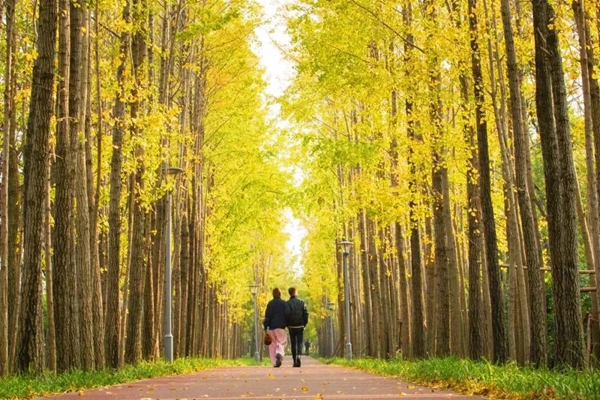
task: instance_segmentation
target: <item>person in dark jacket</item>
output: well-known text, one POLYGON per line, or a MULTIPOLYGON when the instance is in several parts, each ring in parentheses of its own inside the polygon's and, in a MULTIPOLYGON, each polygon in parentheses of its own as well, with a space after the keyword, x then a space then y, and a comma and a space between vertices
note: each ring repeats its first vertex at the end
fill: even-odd
POLYGON ((300 355, 302 354, 303 338, 303 331, 308 322, 308 312, 305 303, 297 297, 297 289, 291 286, 288 291, 290 298, 287 302, 287 309, 286 313, 287 317, 286 321, 289 333, 290 333, 291 349, 294 367, 301 367, 301 362, 300 355))
POLYGON ((273 342, 269 346, 269 352, 271 361, 274 367, 280 367, 282 364, 285 346, 287 342, 287 336, 285 331, 286 325, 286 319, 287 305, 285 300, 281 299, 281 292, 279 288, 274 288, 272 292, 273 298, 267 305, 265 313, 265 317, 263 323, 264 330, 268 332, 273 342))

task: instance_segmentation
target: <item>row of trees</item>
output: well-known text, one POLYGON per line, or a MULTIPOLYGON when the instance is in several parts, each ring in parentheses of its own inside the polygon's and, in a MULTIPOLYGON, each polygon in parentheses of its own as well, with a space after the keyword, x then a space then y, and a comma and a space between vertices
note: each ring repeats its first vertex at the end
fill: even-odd
POLYGON ((162 353, 165 318, 165 259, 172 257, 173 328, 175 356, 240 356, 248 336, 249 282, 263 284, 287 276, 282 266, 285 240, 283 211, 288 177, 278 166, 278 138, 268 121, 259 62, 251 47, 260 16, 255 5, 247 1, 127 0, 120 1, 54 0, 32 1, 3 0, 0 15, 3 22, 0 71, 0 85, 4 94, 0 209, 0 376, 11 372, 103 368, 159 357, 162 353), (168 213, 173 215, 173 236, 166 238, 168 213), (172 254, 165 255, 166 241, 174 243, 172 254))
MULTIPOLYGON (((286 94, 284 111, 298 124, 298 160, 305 170, 303 215, 309 232, 304 276, 323 318, 329 315, 325 305, 332 299, 338 303, 337 355, 343 354, 344 311, 342 258, 335 242, 345 238, 355 243, 350 258, 350 318, 354 353, 360 356, 389 357, 398 354, 414 357, 440 356, 485 357, 501 362, 514 359, 521 364, 583 366, 598 354, 599 326, 597 280, 600 275, 600 232, 598 203, 600 170, 600 101, 597 68, 599 2, 593 1, 567 3, 544 0, 522 2, 478 0, 374 2, 333 0, 325 2, 299 1, 288 7, 292 55, 298 66, 298 77, 286 94)), ((327 344, 329 331, 323 324, 319 340, 327 344)))

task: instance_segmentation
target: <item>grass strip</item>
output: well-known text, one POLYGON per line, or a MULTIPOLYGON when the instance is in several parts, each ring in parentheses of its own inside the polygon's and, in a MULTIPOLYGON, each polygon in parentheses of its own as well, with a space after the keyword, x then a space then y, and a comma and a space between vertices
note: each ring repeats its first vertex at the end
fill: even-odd
POLYGON ((379 374, 398 377, 403 380, 429 386, 435 389, 452 389, 463 394, 487 396, 492 399, 600 399, 600 374, 597 370, 589 369, 582 371, 570 369, 560 372, 543 369, 524 368, 512 363, 506 365, 498 366, 484 360, 478 361, 453 358, 418 360, 395 359, 391 360, 369 359, 356 359, 352 361, 336 358, 322 361, 333 364, 351 367, 379 374))
POLYGON ((40 376, 25 374, 12 376, 0 380, 0 399, 26 399, 38 396, 69 392, 114 385, 144 379, 193 373, 208 369, 229 366, 254 365, 254 360, 250 358, 243 358, 235 360, 192 358, 180 358, 169 364, 163 360, 151 362, 141 362, 135 365, 128 365, 118 369, 108 369, 100 371, 87 371, 75 370, 57 374, 50 373, 40 376))

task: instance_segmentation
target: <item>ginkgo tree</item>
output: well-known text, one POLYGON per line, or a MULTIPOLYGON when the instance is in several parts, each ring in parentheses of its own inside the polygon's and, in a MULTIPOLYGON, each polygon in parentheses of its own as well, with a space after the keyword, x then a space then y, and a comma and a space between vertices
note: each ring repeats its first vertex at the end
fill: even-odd
MULTIPOLYGON (((420 358, 428 354, 486 357, 502 362, 508 357, 522 363, 546 364, 547 332, 555 334, 553 363, 581 366, 577 351, 565 356, 566 347, 582 349, 579 333, 570 333, 576 340, 567 346, 560 327, 579 325, 580 314, 577 269, 586 269, 583 261, 570 258, 564 274, 555 262, 565 254, 557 242, 548 250, 546 224, 561 224, 566 235, 575 223, 574 202, 565 201, 562 217, 546 215, 553 200, 554 183, 545 195, 536 189, 544 186, 544 179, 537 171, 553 161, 536 157, 549 127, 541 125, 540 87, 544 85, 534 70, 534 51, 545 52, 531 29, 534 11, 529 4, 481 1, 382 2, 375 4, 355 0, 346 2, 295 2, 288 7, 291 58, 297 63, 297 77, 282 100, 289 117, 297 123, 297 139, 306 176, 303 183, 305 223, 313 229, 307 238, 306 282, 315 282, 325 274, 336 274, 338 304, 344 302, 341 257, 336 257, 335 242, 345 238, 354 242, 350 272, 351 333, 355 354, 384 357, 400 352, 420 358), (545 321, 544 253, 554 268, 545 275, 545 282, 554 286, 553 297, 574 306, 568 311, 554 312, 555 326, 551 331, 545 321)), ((574 18, 569 8, 538 1, 551 17, 547 37, 556 37, 552 72, 556 110, 563 112, 565 105, 575 110, 581 99, 575 88, 579 72, 569 53, 577 48, 571 28, 574 18), (556 65, 564 58, 565 73, 556 65)), ((570 182, 567 172, 574 165, 568 154, 581 165, 584 148, 577 145, 579 134, 566 133, 560 142, 565 152, 564 176, 555 171, 557 182, 570 182)), ((330 289, 325 284, 310 295, 315 302, 325 297, 330 289)), ((588 151, 588 174, 578 180, 593 182, 593 162, 588 151)), ((568 115, 574 125, 582 119, 575 111, 568 115)), ((343 307, 338 307, 340 327, 345 320, 343 307)), ((598 5, 587 5, 587 14, 598 5)), ((565 122, 565 114, 554 116, 565 122)), ((596 244, 597 234, 588 239, 596 244)), ((341 328, 338 343, 344 340, 341 328)))

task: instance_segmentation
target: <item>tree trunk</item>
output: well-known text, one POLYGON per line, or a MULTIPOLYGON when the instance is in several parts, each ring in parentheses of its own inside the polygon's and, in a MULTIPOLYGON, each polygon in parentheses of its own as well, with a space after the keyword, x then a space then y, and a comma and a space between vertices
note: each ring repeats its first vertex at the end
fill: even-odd
POLYGON ((536 105, 540 130, 546 185, 550 256, 553 276, 555 364, 560 365, 568 365, 580 369, 584 364, 578 277, 577 252, 577 235, 575 211, 572 195, 574 188, 574 172, 561 56, 559 52, 557 32, 549 28, 554 21, 554 11, 546 0, 533 0, 533 7, 535 42, 536 86, 536 105))
MULTIPOLYGON (((120 53, 122 60, 117 69, 117 78, 119 85, 119 91, 115 98, 113 113, 115 124, 113 128, 112 142, 113 150, 111 160, 110 185, 110 197, 108 221, 109 225, 109 238, 106 299, 105 336, 105 353, 107 366, 114 368, 119 366, 120 358, 120 351, 119 347, 120 337, 119 296, 120 262, 120 239, 121 233, 120 210, 120 203, 122 191, 121 173, 122 165, 122 149, 124 129, 125 105, 123 99, 125 95, 124 76, 130 38, 128 31, 123 31, 120 38, 120 53)), ((130 22, 130 5, 129 0, 124 5, 122 17, 125 22, 130 22)))
POLYGON ((425 316, 426 321, 427 343, 428 352, 433 353, 435 349, 437 323, 436 316, 436 306, 435 267, 435 262, 433 240, 433 222, 431 217, 426 217, 424 223, 425 225, 423 235, 423 239, 421 244, 424 258, 423 292, 426 299, 425 316))
POLYGON ((375 240, 377 234, 376 223, 365 211, 367 225, 367 229, 366 233, 368 242, 367 248, 368 264, 361 266, 367 270, 369 277, 368 285, 365 284, 365 298, 367 292, 370 292, 371 304, 371 311, 372 319, 368 326, 372 327, 370 338, 370 356, 378 358, 382 358, 382 344, 385 343, 382 308, 381 299, 381 287, 379 287, 379 264, 377 254, 377 246, 375 240))
MULTIPOLYGON (((596 287, 600 287, 600 207, 598 201, 600 187, 598 183, 598 177, 600 177, 600 167, 598 163, 600 159, 600 90, 597 79, 593 79, 596 60, 593 51, 593 46, 590 36, 586 12, 583 8, 583 4, 578 0, 574 0, 572 4, 579 38, 582 76, 582 88, 584 104, 584 111, 586 147, 586 159, 588 183, 587 187, 588 207, 589 212, 588 217, 591 230, 591 248, 594 261, 593 268, 595 272, 594 276, 591 280, 596 287), (596 167, 593 165, 596 160, 596 167)), ((599 297, 597 291, 592 296, 592 301, 596 300, 593 309, 597 311, 593 313, 592 336, 593 342, 592 351, 597 357, 600 352, 600 332, 599 297)))
POLYGON ((510 16, 509 0, 502 0, 501 7, 507 58, 507 62, 510 97, 510 109, 514 140, 515 156, 515 172, 516 184, 525 252, 525 263, 528 267, 527 271, 530 321, 529 332, 531 345, 530 350, 530 359, 533 364, 539 366, 546 365, 547 339, 545 293, 539 247, 536 239, 537 225, 534 217, 526 170, 530 169, 527 160, 528 147, 527 143, 528 139, 523 118, 520 84, 517 61, 510 16))
POLYGON ((59 67, 56 144, 56 158, 52 168, 52 175, 55 189, 53 245, 53 283, 55 298, 55 321, 61 321, 56 327, 57 355, 57 370, 62 371, 80 367, 80 348, 78 318, 76 299, 72 295, 76 290, 76 281, 77 267, 73 264, 74 245, 72 238, 73 223, 74 187, 73 177, 74 171, 74 155, 71 150, 71 143, 69 117, 70 18, 69 1, 61 0, 59 4, 59 67))
POLYGON ((487 137, 487 125, 484 106, 484 86, 481 68, 481 57, 477 40, 478 23, 475 11, 476 5, 476 0, 469 0, 468 5, 472 69, 474 80, 474 91, 476 106, 476 120, 480 177, 481 201, 487 266, 489 278, 492 313, 492 328, 494 352, 494 362, 503 363, 507 357, 507 349, 504 325, 504 316, 498 255, 495 222, 491 193, 489 155, 487 137))
MULTIPOLYGON (((45 249, 44 254, 45 258, 46 290, 47 323, 46 344, 47 349, 46 354, 47 359, 46 368, 52 372, 56 372, 57 353, 56 342, 56 326, 54 316, 54 298, 53 279, 52 256, 51 217, 52 213, 51 196, 51 183, 49 179, 47 182, 47 191, 45 197, 45 211, 44 241, 45 249)), ((47 170, 48 178, 50 175, 50 163, 47 170)))
MULTIPOLYGON (((14 328, 9 330, 8 335, 9 363, 9 369, 12 370, 15 362, 15 355, 17 328, 19 320, 21 281, 21 254, 23 253, 21 233, 21 228, 23 213, 21 207, 22 201, 22 197, 19 168, 20 169, 18 157, 20 150, 16 145, 16 129, 15 112, 11 114, 10 129, 8 140, 12 144, 9 151, 8 168, 8 199, 7 214, 12 217, 8 219, 8 252, 7 256, 8 276, 8 287, 7 291, 8 299, 8 324, 14 328)), ((15 91, 16 83, 12 80, 12 91, 15 91)), ((6 126, 10 123, 7 121, 6 126)))
MULTIPOLYGON (((530 352, 529 321, 529 310, 525 287, 523 255, 515 195, 513 174, 512 155, 507 144, 509 140, 508 136, 508 118, 506 110, 507 98, 503 70, 499 56, 498 44, 488 41, 491 88, 491 93, 502 159, 502 173, 505 183, 504 193, 505 201, 505 211, 507 227, 506 231, 509 253, 508 267, 509 287, 509 329, 508 333, 510 358, 517 361, 521 365, 528 365, 530 352), (495 66, 497 66, 499 84, 496 83, 495 66), (498 102, 498 86, 500 90, 500 99, 498 102)), ((498 36, 496 26, 494 9, 492 7, 493 35, 498 36)))
MULTIPOLYGON (((398 265, 398 287, 399 307, 400 307, 398 320, 399 326, 400 344, 399 348, 404 356, 409 356, 410 334, 410 324, 408 299, 409 299, 406 262, 405 257, 405 248, 402 230, 402 225, 399 221, 393 222, 392 231, 394 236, 393 239, 398 265)), ((398 196, 399 166, 398 142, 395 136, 390 143, 390 150, 392 159, 391 172, 390 176, 392 189, 398 196)), ((392 90, 391 97, 391 116, 394 126, 396 127, 398 115, 398 100, 396 90, 392 90)))
MULTIPOLYGON (((96 17, 94 27, 96 35, 94 42, 94 67, 96 83, 96 105, 97 109, 96 152, 97 165, 96 170, 96 182, 94 182, 92 147, 93 140, 91 131, 92 119, 91 100, 92 86, 91 72, 92 68, 91 55, 91 35, 87 35, 88 61, 88 88, 85 136, 86 166, 88 195, 90 219, 90 250, 93 292, 93 323, 95 335, 95 365, 97 369, 104 369, 105 363, 104 336, 105 332, 104 319, 104 300, 102 294, 102 281, 100 269, 100 255, 99 249, 100 243, 98 231, 99 199, 101 187, 101 170, 103 156, 102 147, 103 123, 102 116, 103 112, 101 94, 99 64, 99 29, 98 24, 99 15, 97 2, 96 1, 94 13, 96 17)), ((90 10, 86 14, 86 20, 87 32, 91 31, 90 20, 90 10)))
POLYGON ((44 222, 44 205, 47 180, 47 171, 49 148, 50 122, 52 114, 54 77, 54 63, 57 22, 57 0, 39 1, 38 30, 39 34, 37 43, 38 55, 34 64, 30 109, 26 133, 27 137, 24 155, 24 247, 23 280, 16 348, 16 365, 18 371, 27 372, 30 368, 39 373, 44 369, 42 326, 41 267, 43 232, 40 228, 44 222))
MULTIPOLYGON (((4 92, 4 114, 2 155, 0 162, 2 179, 0 187, 0 232, 0 260, 2 266, 0 272, 0 377, 6 377, 9 372, 9 347, 12 343, 9 338, 9 326, 10 322, 9 303, 10 287, 9 270, 12 266, 9 257, 10 249, 9 244, 9 198, 9 184, 11 177, 10 165, 11 159, 11 146, 14 146, 12 139, 14 138, 14 95, 13 70, 14 66, 13 55, 15 40, 15 0, 5 1, 6 11, 6 58, 4 80, 5 85, 4 92)), ((18 219, 18 214, 11 214, 10 219, 18 219)), ((11 301, 11 305, 15 304, 11 301)))
POLYGON ((435 277, 436 299, 436 336, 435 357, 444 357, 450 355, 450 309, 449 278, 447 248, 447 241, 444 223, 444 201, 443 197, 444 173, 443 168, 439 164, 439 154, 434 154, 434 168, 432 181, 433 201, 434 235, 435 235, 435 265, 436 273, 435 277))
MULTIPOLYGON (((362 277, 362 281, 364 288, 364 293, 363 308, 365 311, 364 319, 365 318, 364 324, 371 327, 374 326, 374 319, 372 302, 371 279, 369 272, 369 242, 368 238, 369 232, 369 226, 366 212, 363 208, 357 217, 358 221, 358 230, 360 246, 359 253, 362 277)), ((371 330, 366 330, 363 338, 365 342, 365 348, 367 356, 373 356, 375 351, 371 333, 371 330)), ((347 331, 344 325, 342 333, 347 331)), ((344 323, 348 320, 344 317, 344 323)), ((341 277, 343 283, 343 274, 341 277)), ((339 293, 345 293, 343 291, 339 293)), ((343 262, 343 257, 341 261, 343 262)), ((341 308, 341 310, 346 308, 341 308)))
MULTIPOLYGON (((468 162, 467 183, 468 211, 467 219, 468 227, 468 266, 469 270, 468 274, 469 280, 468 294, 469 338, 469 357, 474 360, 478 360, 482 357, 486 355, 484 330, 482 328, 486 323, 483 313, 482 272, 482 256, 481 217, 479 187, 477 182, 478 168, 477 155, 475 150, 473 150, 470 158, 468 162)), ((471 148, 475 149, 475 137, 472 127, 466 127, 464 132, 467 132, 469 144, 471 142, 471 148)))
MULTIPOLYGON (((134 149, 134 158, 137 164, 134 178, 135 184, 132 188, 132 203, 133 211, 131 251, 131 261, 129 287, 129 303, 127 318, 127 330, 125 350, 125 363, 137 363, 141 358, 141 333, 144 302, 144 289, 145 277, 147 273, 145 256, 144 233, 147 215, 143 209, 142 196, 144 189, 144 182, 143 177, 145 169, 143 161, 144 157, 144 151, 141 145, 137 144, 134 149)), ((140 117, 140 109, 143 104, 141 91, 142 85, 142 66, 146 59, 146 45, 145 41, 147 20, 147 8, 144 0, 133 0, 133 22, 136 27, 132 39, 132 64, 135 82, 130 109, 131 121, 137 121, 140 117)), ((131 128, 132 137, 141 137, 140 129, 134 122, 131 128)))
POLYGON ((87 48, 84 43, 86 29, 84 31, 85 5, 79 0, 72 0, 70 4, 70 44, 69 101, 69 124, 70 146, 73 157, 73 178, 74 183, 76 235, 75 251, 80 309, 81 351, 82 369, 91 370, 95 368, 95 355, 94 348, 95 340, 93 320, 93 297, 92 266, 90 251, 90 229, 89 206, 87 187, 87 166, 85 160, 85 142, 81 139, 85 122, 87 95, 87 48))
POLYGON ((155 326, 156 324, 155 315, 156 303, 155 305, 154 292, 157 278, 155 275, 156 263, 159 262, 156 257, 157 249, 157 243, 153 240, 155 233, 162 225, 157 223, 156 211, 146 217, 145 247, 149 257, 144 286, 144 305, 142 325, 142 338, 141 342, 142 348, 142 358, 145 360, 151 360, 158 357, 158 345, 155 326))
POLYGON ((451 354, 460 357, 464 357, 465 353, 464 338, 465 340, 463 314, 462 304, 464 303, 463 296, 464 292, 460 290, 460 279, 459 266, 457 256, 456 242, 451 209, 450 195, 448 175, 448 171, 445 167, 442 171, 443 184, 442 189, 444 206, 442 211, 443 217, 444 229, 446 233, 446 255, 448 262, 448 282, 450 314, 449 313, 451 330, 450 339, 450 344, 451 354))

